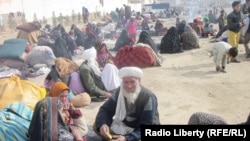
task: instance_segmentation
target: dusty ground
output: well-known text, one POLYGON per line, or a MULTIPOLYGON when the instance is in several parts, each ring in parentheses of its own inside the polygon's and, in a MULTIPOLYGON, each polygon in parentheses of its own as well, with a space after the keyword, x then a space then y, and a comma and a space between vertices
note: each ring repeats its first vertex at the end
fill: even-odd
MULTIPOLYGON (((153 91, 157 95, 158 101, 158 107, 160 115, 161 124, 186 124, 191 114, 195 112, 206 112, 222 116, 229 123, 239 123, 245 121, 250 111, 250 85, 249 87, 250 77, 248 74, 250 69, 249 60, 246 60, 244 56, 244 50, 242 45, 240 45, 240 53, 239 58, 242 62, 239 64, 230 64, 226 66, 227 73, 216 73, 214 64, 207 51, 211 48, 212 44, 206 39, 201 39, 200 42, 201 48, 196 50, 189 51, 179 54, 166 54, 162 55, 165 60, 161 67, 148 68, 144 69, 144 76, 142 80, 142 84, 153 91)), ((89 106, 85 107, 85 115, 90 125, 93 123, 97 112, 102 103, 91 103, 89 106)), ((8 34, 6 33, 0 33, 0 43, 9 38, 16 38, 16 32, 8 34)), ((42 85, 45 76, 41 76, 35 79, 29 79, 37 85, 42 85)), ((175 20, 172 19, 167 21, 168 28, 174 24, 175 20)), ((114 43, 114 41, 108 41, 110 48, 114 43)), ((160 40, 158 37, 154 39, 158 44, 160 40)), ((76 62, 81 64, 81 59, 76 62)))

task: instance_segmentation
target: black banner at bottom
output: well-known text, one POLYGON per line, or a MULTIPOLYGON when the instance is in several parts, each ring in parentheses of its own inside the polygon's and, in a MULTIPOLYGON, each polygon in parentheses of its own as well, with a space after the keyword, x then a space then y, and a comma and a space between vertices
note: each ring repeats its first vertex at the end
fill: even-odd
POLYGON ((142 141, 145 141, 149 139, 165 140, 170 139, 175 139, 173 140, 181 139, 190 140, 195 141, 193 140, 199 141, 197 140, 204 141, 212 141, 220 139, 220 140, 229 139, 236 141, 250 141, 250 126, 248 125, 142 125, 141 128, 141 137, 142 141))

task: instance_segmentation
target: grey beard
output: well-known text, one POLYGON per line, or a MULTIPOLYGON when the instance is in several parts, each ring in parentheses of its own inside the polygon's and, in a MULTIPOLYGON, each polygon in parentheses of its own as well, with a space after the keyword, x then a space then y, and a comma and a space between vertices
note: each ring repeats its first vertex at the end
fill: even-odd
POLYGON ((125 98, 126 98, 129 105, 131 104, 135 104, 134 103, 138 96, 141 90, 141 86, 139 84, 136 88, 135 92, 133 93, 129 93, 124 90, 123 94, 125 98))

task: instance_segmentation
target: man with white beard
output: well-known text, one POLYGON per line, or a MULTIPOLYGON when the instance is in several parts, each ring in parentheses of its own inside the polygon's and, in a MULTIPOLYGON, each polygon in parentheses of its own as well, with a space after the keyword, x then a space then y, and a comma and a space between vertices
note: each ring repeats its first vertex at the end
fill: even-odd
POLYGON ((94 129, 98 135, 100 135, 103 139, 107 140, 122 141, 137 141, 141 139, 140 125, 155 125, 160 124, 158 110, 158 104, 156 96, 151 91, 140 85, 140 81, 143 75, 142 70, 136 67, 124 67, 118 71, 119 76, 122 80, 121 86, 113 93, 112 97, 107 100, 100 108, 95 121, 94 129))

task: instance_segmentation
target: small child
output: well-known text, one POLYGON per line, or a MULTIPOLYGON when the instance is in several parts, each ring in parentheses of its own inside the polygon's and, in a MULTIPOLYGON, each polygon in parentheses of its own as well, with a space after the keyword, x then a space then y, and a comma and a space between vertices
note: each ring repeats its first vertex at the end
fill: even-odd
POLYGON ((217 72, 221 72, 226 73, 225 68, 226 64, 226 60, 232 57, 236 57, 238 55, 238 51, 236 47, 233 47, 229 44, 225 42, 221 41, 220 42, 214 43, 213 49, 211 53, 212 53, 210 57, 213 56, 214 56, 214 62, 216 66, 216 70, 217 72))
POLYGON ((83 120, 86 120, 83 118, 82 111, 79 109, 74 107, 72 103, 69 101, 67 97, 68 97, 70 90, 66 84, 62 82, 58 82, 54 83, 50 90, 49 95, 51 97, 58 97, 58 99, 62 102, 63 106, 63 110, 65 114, 66 112, 68 116, 64 119, 66 124, 70 127, 71 132, 73 135, 76 141, 86 141, 86 137, 83 135, 86 135, 87 131, 87 123, 83 120), (82 124, 79 123, 84 123, 82 124), (84 121, 81 121, 82 120, 84 121), (79 127, 80 126, 82 127, 79 127))

